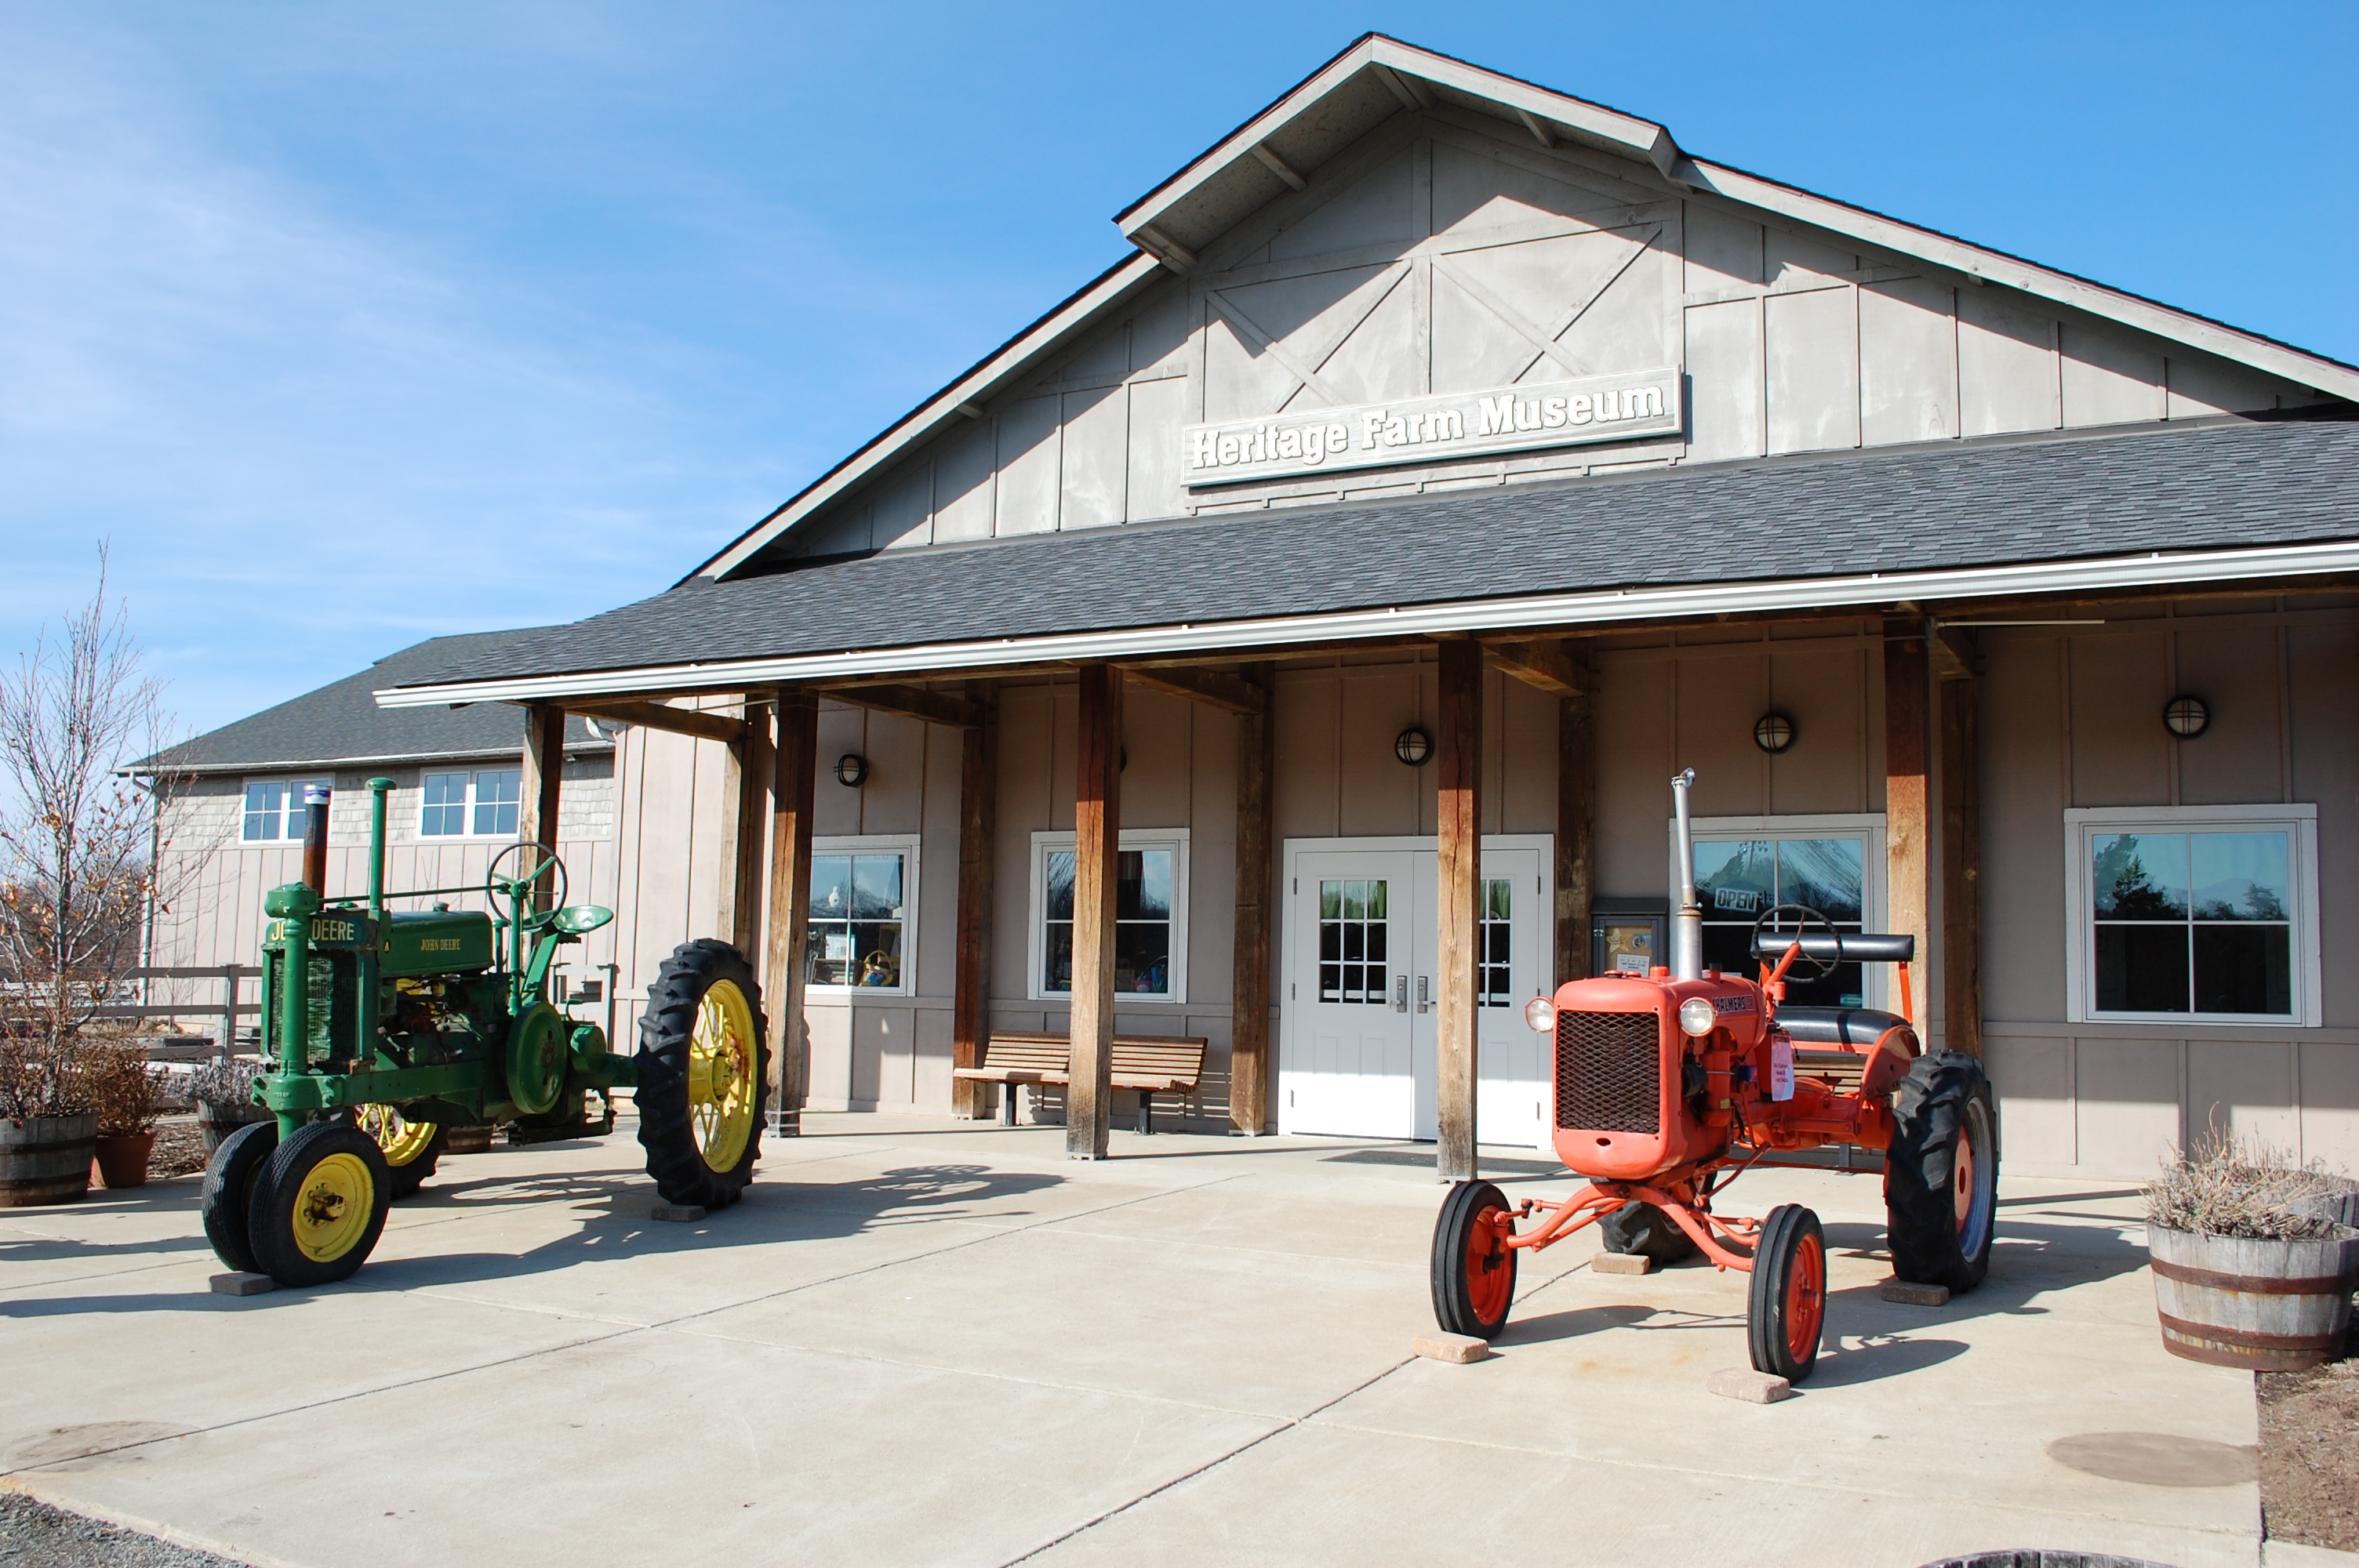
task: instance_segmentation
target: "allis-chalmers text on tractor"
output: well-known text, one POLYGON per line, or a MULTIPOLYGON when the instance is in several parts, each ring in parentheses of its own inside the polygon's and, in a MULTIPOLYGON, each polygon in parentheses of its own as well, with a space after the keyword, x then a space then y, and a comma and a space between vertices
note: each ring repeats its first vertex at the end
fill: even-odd
POLYGON ((1823 1329, 1828 1257, 1820 1221, 1809 1208, 1786 1204, 1757 1221, 1715 1214, 1714 1202, 1734 1178, 1766 1158, 1844 1143, 1883 1152, 1889 1249, 1896 1277, 1966 1292, 1984 1278, 1993 1241, 1999 1149, 1996 1108, 1979 1061, 1955 1050, 1924 1054, 1907 1016, 1865 1009, 1785 1004, 1787 982, 1827 975, 1846 960, 1897 964, 1905 1015, 1914 936, 1843 932, 1816 909, 1783 903, 1760 914, 1750 942, 1757 979, 1704 968, 1689 802, 1692 769, 1673 781, 1680 874, 1669 968, 1568 982, 1527 1004, 1527 1022, 1555 1037, 1553 1149, 1588 1187, 1566 1200, 1509 1203, 1491 1183, 1462 1181, 1447 1195, 1437 1221, 1430 1273, 1436 1314, 1443 1330, 1489 1339, 1502 1329, 1513 1301, 1517 1258, 1599 1223, 1609 1251, 1641 1252, 1666 1261, 1699 1251, 1718 1269, 1749 1273, 1748 1336, 1754 1368, 1799 1382, 1815 1365, 1823 1329))
POLYGON ((378 1243, 391 1201, 413 1194, 434 1170, 453 1127, 506 1125, 515 1143, 611 1133, 615 1088, 633 1088, 648 1172, 666 1202, 714 1209, 734 1203, 750 1181, 758 1151, 767 1059, 760 996, 750 964, 734 946, 706 939, 679 946, 647 990, 636 1056, 613 1055, 603 1028, 563 1012, 549 997, 550 967, 560 949, 613 920, 608 909, 567 905, 564 865, 537 844, 514 844, 495 858, 482 890, 495 912, 386 910, 387 899, 473 892, 474 888, 429 888, 388 894, 384 888, 387 778, 370 780, 372 822, 367 896, 325 900, 327 792, 310 800, 303 881, 271 890, 265 902, 263 1031, 271 1068, 259 1078, 255 1100, 277 1114, 225 1139, 209 1163, 200 1206, 214 1251, 231 1270, 265 1271, 285 1285, 317 1285, 351 1276, 378 1243))

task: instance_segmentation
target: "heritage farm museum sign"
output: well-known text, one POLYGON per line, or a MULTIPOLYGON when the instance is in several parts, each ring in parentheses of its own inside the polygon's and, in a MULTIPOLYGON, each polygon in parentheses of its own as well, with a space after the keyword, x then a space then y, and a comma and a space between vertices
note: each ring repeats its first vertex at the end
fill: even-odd
POLYGON ((1672 369, 1403 400, 1391 404, 1311 409, 1257 420, 1190 426, 1181 430, 1183 470, 1190 487, 1255 480, 1298 478, 1334 469, 1356 469, 1676 433, 1682 429, 1680 393, 1683 378, 1672 369))

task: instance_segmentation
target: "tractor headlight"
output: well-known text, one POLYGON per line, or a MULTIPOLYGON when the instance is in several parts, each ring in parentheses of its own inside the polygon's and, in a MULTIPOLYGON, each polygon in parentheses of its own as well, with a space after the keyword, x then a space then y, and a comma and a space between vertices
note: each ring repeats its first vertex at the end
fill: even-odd
POLYGON ((1679 1008, 1678 1018, 1680 1028, 1688 1035, 1700 1038, 1710 1033, 1717 1022, 1717 1011, 1711 1000, 1703 997, 1690 997, 1679 1008))
POLYGON ((1552 1031, 1556 1021, 1557 1010, 1551 999, 1546 996, 1535 996, 1525 1004, 1524 1017, 1527 1026, 1537 1033, 1547 1033, 1552 1031))

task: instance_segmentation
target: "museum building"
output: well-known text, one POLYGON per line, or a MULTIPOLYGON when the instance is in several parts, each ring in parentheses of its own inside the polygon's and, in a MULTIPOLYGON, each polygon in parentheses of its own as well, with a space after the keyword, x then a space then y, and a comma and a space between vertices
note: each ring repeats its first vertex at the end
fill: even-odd
POLYGON ((1205 1040, 1201 1084, 1155 1107, 1165 1126, 1435 1141, 1443 1174, 1471 1172, 1482 1145, 1545 1146, 1553 1122, 1550 1041, 1524 1028, 1521 1001, 1572 977, 1658 961, 1670 883, 1669 778, 1692 767, 1708 960, 1738 968, 1753 922, 1778 903, 1920 939, 1905 990, 1891 967, 1850 965, 1808 987, 1809 1000, 1912 1011, 1929 1040, 1984 1056, 1999 1091, 2009 1169, 2127 1176, 2212 1123, 2354 1169, 2359 1161, 2359 368, 1690 154, 1663 125, 1370 35, 1117 215, 1126 255, 672 587, 579 624, 516 635, 377 690, 381 705, 524 704, 527 819, 554 824, 565 715, 622 731, 623 820, 668 836, 680 935, 721 935, 760 955, 778 1124, 810 1108, 993 1112, 1001 1088, 962 1077, 1000 1031, 1067 1036, 1075 1089, 1024 1091, 1026 1115, 1065 1121, 1072 1152, 1101 1155, 1130 1100, 1099 1087, 1116 1033, 1205 1040))

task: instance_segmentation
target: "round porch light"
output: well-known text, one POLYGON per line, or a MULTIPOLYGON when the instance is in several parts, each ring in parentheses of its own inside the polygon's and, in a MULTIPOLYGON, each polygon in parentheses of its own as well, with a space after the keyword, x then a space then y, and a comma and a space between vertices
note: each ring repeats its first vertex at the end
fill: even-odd
POLYGON ((1421 727, 1412 726, 1401 731, 1397 737, 1394 749, 1397 756, 1403 763, 1413 767, 1423 764, 1432 754, 1432 739, 1421 727))
POLYGON ((1753 732, 1757 746, 1767 753, 1780 754, 1790 749, 1796 739, 1796 727, 1790 717, 1779 712, 1773 711, 1763 714, 1756 721, 1753 732))
POLYGON ((2207 706, 2198 697, 2183 694, 2173 698, 2167 704, 2163 716, 2167 728, 2180 739, 2193 739, 2203 733, 2208 727, 2209 714, 2207 706))
POLYGON ((848 787, 859 788, 865 781, 869 773, 869 764, 864 757, 857 753, 847 753, 839 757, 834 769, 834 775, 840 784, 848 787))

